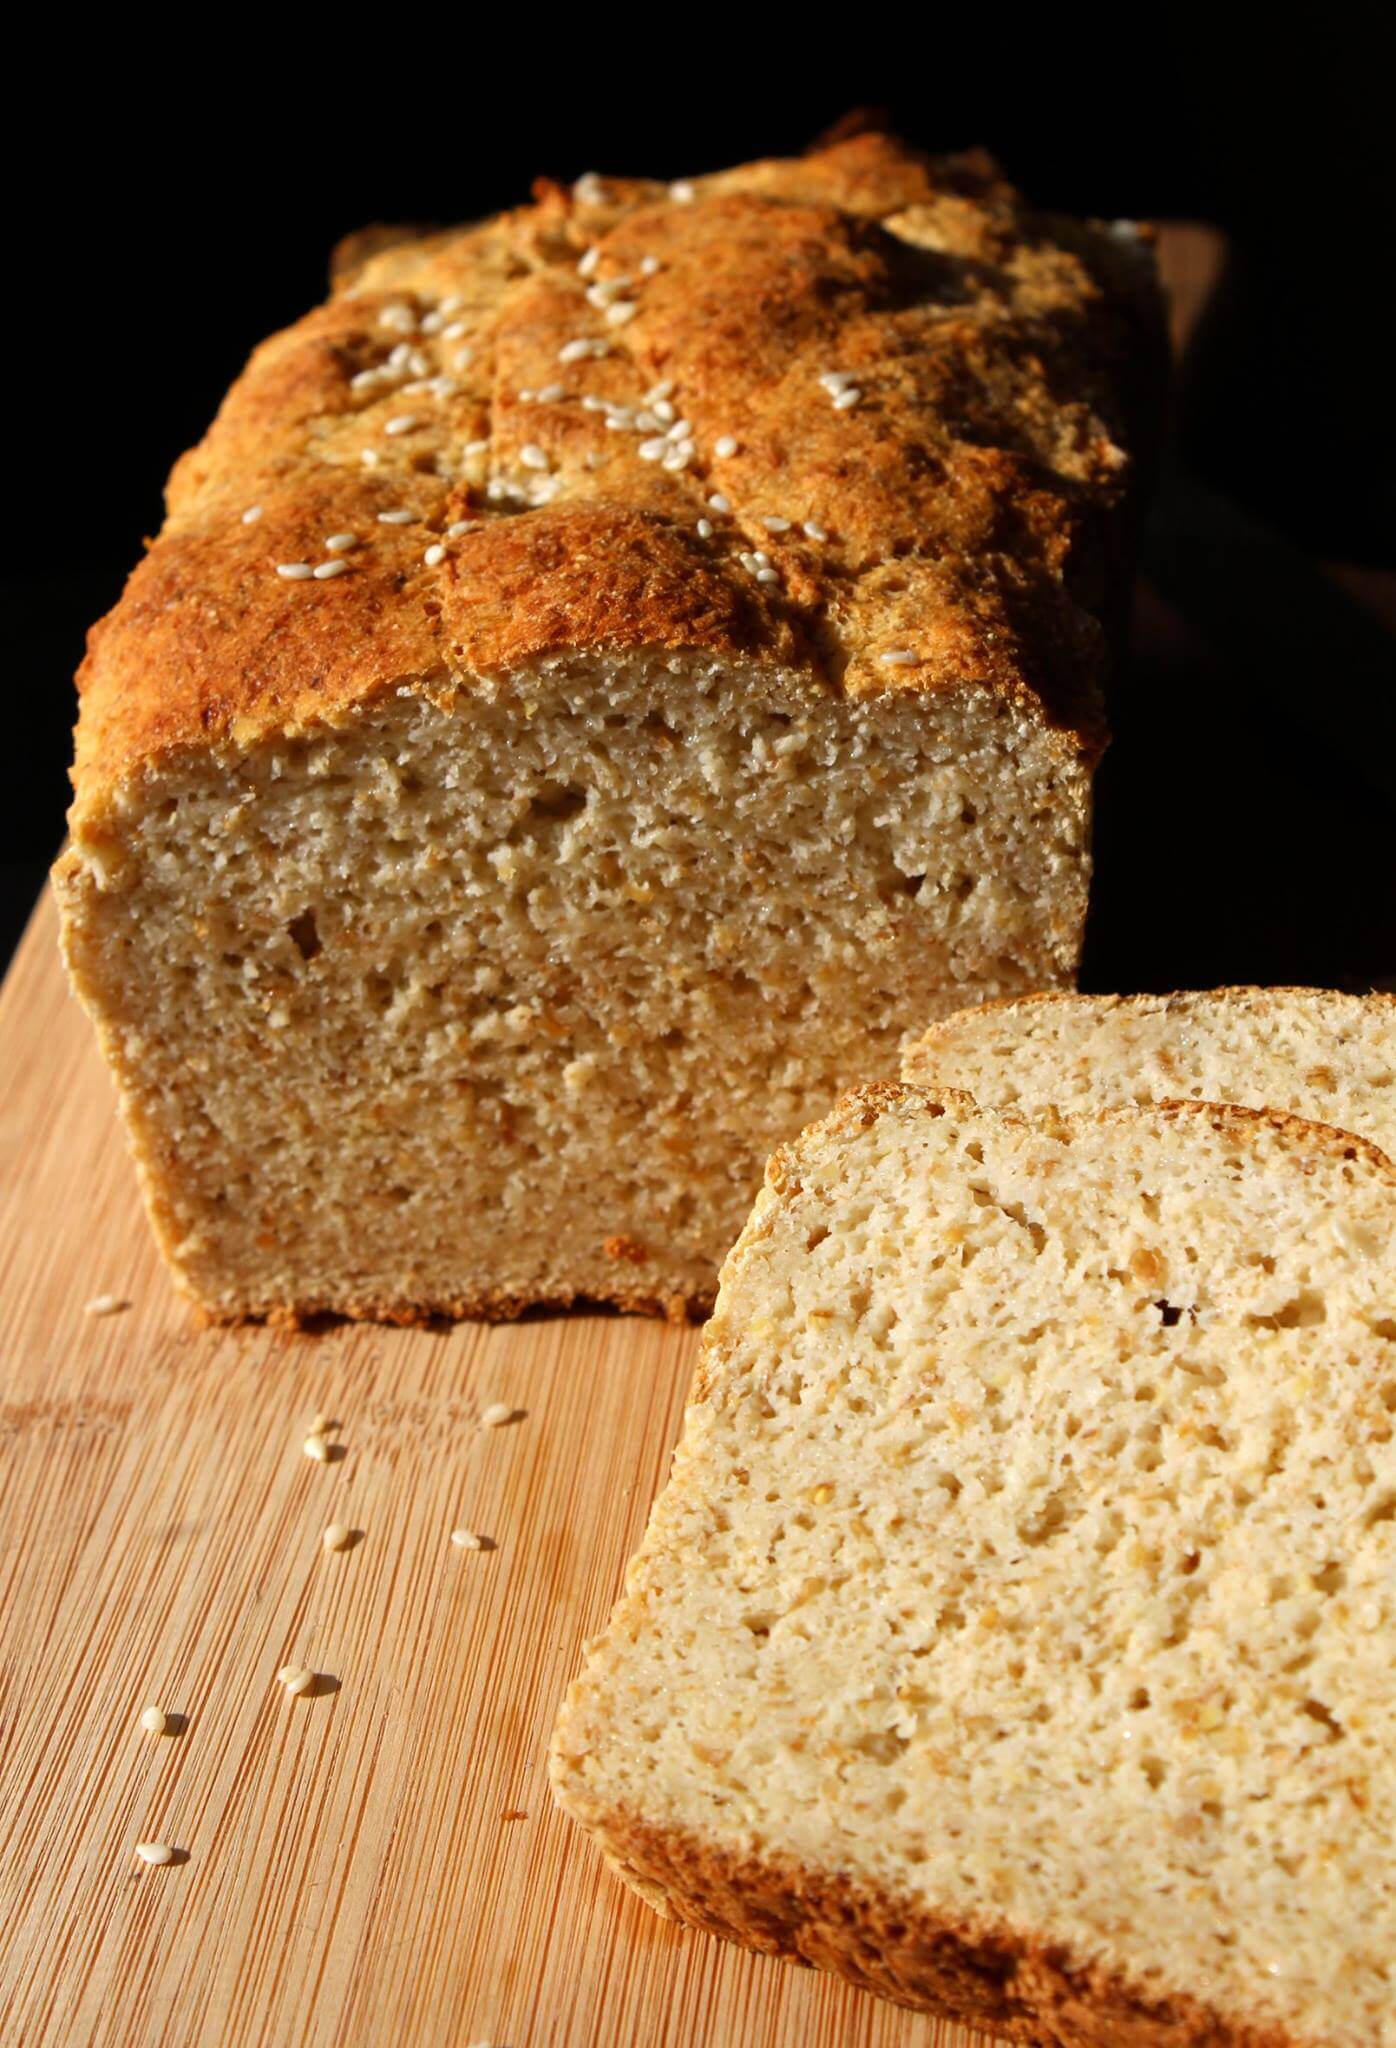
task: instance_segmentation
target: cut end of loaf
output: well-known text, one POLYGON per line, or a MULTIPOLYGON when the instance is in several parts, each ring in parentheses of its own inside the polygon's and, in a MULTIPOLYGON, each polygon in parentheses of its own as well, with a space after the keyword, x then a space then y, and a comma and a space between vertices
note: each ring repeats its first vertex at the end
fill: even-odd
POLYGON ((193 756, 131 786, 118 830, 80 834, 57 872, 70 968, 116 1072, 152 1219, 181 1283, 212 1316, 515 1314, 528 1306, 590 1299, 673 1314, 703 1311, 772 1145, 831 1104, 849 1080, 893 1069, 907 1030, 965 998, 1071 977, 1084 909, 1090 780, 1034 721, 988 693, 850 703, 803 677, 686 655, 565 658, 432 695, 387 693, 359 717, 268 749, 193 756))
POLYGON ((1387 2045, 1396 1939, 1396 1727, 1388 1676, 1396 1578, 1396 1330, 1389 1313, 1396 1174, 1364 1141, 1285 1117, 1196 1104, 1039 1122, 902 1087, 858 1092, 782 1153, 726 1268, 683 1438, 620 1603, 565 1704, 553 1748, 557 1796, 618 1862, 696 1923, 835 1968, 903 2000, 1059 2043, 1387 2045))

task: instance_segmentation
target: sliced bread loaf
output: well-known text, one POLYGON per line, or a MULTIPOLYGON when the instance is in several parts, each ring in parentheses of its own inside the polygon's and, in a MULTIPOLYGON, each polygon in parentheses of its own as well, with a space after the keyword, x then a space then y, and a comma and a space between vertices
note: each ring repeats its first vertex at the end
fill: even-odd
POLYGON ((1199 1099, 1274 1108, 1362 1133, 1396 1159, 1396 998, 1383 994, 1360 996, 1319 989, 1232 988, 1161 996, 1037 996, 961 1010, 933 1027, 903 1055, 903 1078, 926 1087, 966 1089, 985 1105, 1037 1108, 1052 1104, 1068 1114, 1123 1102, 1199 1099))
POLYGON ((1278 1115, 1201 1104, 1124 1110, 1076 1123, 981 1110, 966 1097, 890 1087, 860 1091, 774 1158, 750 1221, 726 1264, 681 1443, 618 1606, 566 1700, 553 1746, 556 1794, 630 1883, 664 1911, 767 1952, 797 1955, 883 1993, 1032 2043, 1155 2048, 1365 2048, 1396 2042, 1396 1346, 1392 1250, 1396 1171, 1366 1142, 1278 1115))

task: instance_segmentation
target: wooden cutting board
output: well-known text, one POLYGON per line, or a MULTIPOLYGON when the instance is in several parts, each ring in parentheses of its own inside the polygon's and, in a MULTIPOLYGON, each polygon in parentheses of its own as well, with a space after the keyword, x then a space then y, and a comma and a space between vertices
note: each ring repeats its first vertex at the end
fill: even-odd
MULTIPOLYGON (((104 1071, 58 966, 52 908, 41 904, 0 1002, 0 2044, 72 2048, 309 2048, 309 2044, 470 2048, 948 2048, 977 2038, 814 1974, 664 1923, 624 1890, 548 1799, 544 1752, 557 1700, 616 1594, 677 1432, 698 1333, 601 1314, 425 1331, 338 1326, 320 1334, 203 1330, 170 1290, 147 1236, 104 1071), (314 1464, 300 1446, 317 1411, 336 1418, 342 1457, 314 1464), (322 1673, 315 1695, 288 1701, 275 1674, 292 1661, 322 1673), (336 1521, 363 1532, 352 1551, 326 1554, 320 1534, 336 1521), (139 1722, 151 1703, 179 1717, 177 1733, 154 1737, 139 1722), (174 1845, 178 1861, 150 1869, 133 1852, 147 1839, 174 1845), (486 1534, 494 1548, 470 1553, 449 1542, 462 1525, 486 1534), (482 1410, 503 1401, 519 1412, 505 1428, 482 1427, 482 1410), (109 1293, 130 1300, 122 1313, 94 1317, 84 1305, 109 1293)), ((1163 239, 1180 345, 1217 272, 1217 238, 1185 227, 1163 239)))

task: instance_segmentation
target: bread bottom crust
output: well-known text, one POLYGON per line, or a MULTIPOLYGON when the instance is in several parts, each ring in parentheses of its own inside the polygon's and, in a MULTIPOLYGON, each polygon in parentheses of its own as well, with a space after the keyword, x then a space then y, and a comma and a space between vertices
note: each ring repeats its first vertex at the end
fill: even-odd
POLYGON ((331 1301, 294 1301, 253 1309, 221 1309, 190 1297, 201 1320, 212 1327, 261 1322, 275 1328, 302 1330, 325 1321, 366 1321, 401 1326, 422 1326, 443 1321, 512 1322, 532 1313, 545 1314, 592 1310, 641 1315, 685 1326, 703 1321, 711 1312, 716 1294, 710 1290, 665 1295, 619 1290, 602 1295, 563 1291, 552 1294, 515 1294, 497 1290, 440 1299, 411 1297, 380 1299, 370 1297, 331 1301))
POLYGON ((1225 2015, 1187 1995, 1152 1998, 1097 1964, 1074 1959, 1059 1945, 1009 1929, 991 1930, 940 1917, 840 1875, 814 1870, 783 1859, 745 1858, 681 1833, 616 1814, 589 1824, 618 1875, 662 1914, 763 1953, 831 1972, 900 2005, 940 2015, 1035 2048, 1314 2048, 1267 2022, 1225 2015))

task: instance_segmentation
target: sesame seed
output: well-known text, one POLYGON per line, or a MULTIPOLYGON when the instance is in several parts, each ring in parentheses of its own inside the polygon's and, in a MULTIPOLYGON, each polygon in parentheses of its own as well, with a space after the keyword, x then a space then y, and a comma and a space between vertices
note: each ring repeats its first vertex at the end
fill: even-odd
POLYGON ((451 1532, 450 1541, 455 1547, 473 1551, 481 1551, 484 1546, 482 1537, 472 1530, 461 1528, 451 1532))
POLYGON ((921 658, 914 650, 900 648, 885 651, 878 656, 879 661, 886 665, 909 666, 918 664, 921 658))
POLYGON ((652 410, 657 420, 666 425, 675 422, 676 412, 672 403, 666 398, 660 398, 653 403, 652 410))
POLYGON ((730 513, 731 509, 731 503, 727 496, 720 492, 709 494, 707 502, 711 509, 723 515, 730 513))
POLYGON ((853 373, 844 371, 829 371, 819 374, 818 382, 829 394, 837 394, 854 382, 853 373))
POLYGON ((779 572, 772 567, 767 567, 757 571, 756 582, 763 584, 770 584, 779 580, 779 572))
POLYGON ((712 536, 714 530, 713 523, 704 516, 696 522, 696 531, 700 537, 706 539, 712 536))
POLYGON ((97 1295, 85 1304, 84 1314, 96 1317, 108 1316, 128 1309, 131 1304, 124 1298, 110 1293, 97 1295))
POLYGON ((327 580, 345 573, 349 570, 350 564, 341 557, 315 566, 312 573, 315 580, 327 580))
POLYGON ((482 1425, 489 1427, 498 1427, 511 1422, 515 1419, 517 1411, 510 1405, 496 1401, 485 1408, 481 1416, 482 1425))
POLYGON ((372 447, 367 447, 361 450, 360 461, 366 468, 378 467, 381 459, 380 451, 372 447))
POLYGON ((523 445, 519 451, 519 461, 525 467, 532 470, 545 471, 550 467, 549 459, 545 451, 536 444, 529 443, 523 445))
POLYGON ((833 400, 833 406, 835 410, 844 411, 852 408, 860 402, 862 394, 861 390, 855 386, 851 386, 838 393, 833 400))
POLYGON ((585 296, 591 305, 599 309, 603 309, 620 296, 633 280, 628 274, 621 273, 607 279, 596 281, 588 287, 585 296))
MULTIPOLYGON (((456 320, 441 329, 441 340, 446 341, 455 341, 464 336, 469 330, 467 321, 456 320)), ((464 350, 459 353, 468 358, 470 352, 464 350)))
POLYGON ((425 315, 420 322, 420 329, 423 334, 433 335, 439 333, 443 324, 443 317, 438 310, 433 310, 425 315))
POLYGON ((246 508, 241 516, 241 523, 248 525, 254 523, 263 516, 263 508, 259 503, 246 508))
POLYGON ((557 360, 564 364, 571 364, 590 358, 598 353, 606 352, 607 344, 598 344, 588 337, 577 337, 564 344, 558 351, 557 360))
POLYGON ((161 1708, 152 1705, 143 1710, 140 1719, 141 1727, 148 1733, 162 1735, 168 1732, 170 1725, 169 1718, 161 1708))
POLYGON ((395 331, 406 333, 414 331, 417 326, 417 317, 413 309, 406 304, 398 302, 385 307, 379 314, 379 324, 395 331))
POLYGON ((738 452, 739 444, 736 438, 729 433, 718 438, 714 444, 714 454, 720 458, 728 458, 734 456, 738 452))
POLYGON ((434 543, 425 550, 423 556, 423 561, 426 566, 431 567, 437 566, 444 560, 446 553, 446 547, 440 542, 434 543))
POLYGON ((393 525, 404 525, 412 522, 418 517, 415 512, 407 508, 397 508, 377 514, 378 523, 393 525))
POLYGON ((162 1842, 146 1841, 136 1845, 135 1854, 144 1863, 154 1866, 162 1866, 170 1864, 174 1858, 175 1852, 171 1846, 162 1842))
POLYGON ((599 246, 593 244, 588 247, 578 261, 576 266, 578 274, 584 277, 590 277, 594 272, 599 261, 600 253, 599 246))
POLYGON ((325 1434, 321 1431, 316 1431, 307 1436, 302 1445, 304 1455, 315 1462, 330 1462, 331 1447, 325 1434))
POLYGON ((290 1697, 296 1697, 306 1692, 314 1685, 316 1675, 310 1668, 286 1664, 277 1672, 278 1680, 290 1697))
POLYGON ((769 531, 773 533, 782 533, 790 530, 792 523, 789 519, 778 515, 768 515, 763 517, 762 524, 769 531))
POLYGON ((453 522, 447 529, 447 538, 454 539, 478 529, 480 522, 475 520, 463 519, 453 522))
POLYGON ((472 458, 489 452, 491 442, 486 438, 471 440, 464 445, 463 452, 467 458, 472 458))
POLYGON ((620 326, 628 323, 640 311, 637 302, 621 300, 608 306, 605 313, 606 322, 612 326, 620 326))
POLYGON ((310 564, 303 562, 285 563, 276 565, 276 574, 286 580, 305 580, 310 578, 313 572, 310 564))
POLYGON ((639 265, 639 271, 642 276, 652 276, 658 273, 661 267, 659 259, 651 254, 642 259, 639 265))
POLYGON ((328 536, 324 543, 326 550, 332 553, 342 553, 354 548, 358 543, 358 536, 351 532, 339 532, 328 536))
POLYGON ((517 394, 518 401, 522 403, 533 403, 538 395, 532 388, 521 388, 517 394))
POLYGON ((678 472, 686 469, 694 454, 694 444, 690 441, 685 441, 672 446, 663 458, 663 466, 666 471, 678 472))
POLYGON ((689 181, 683 180, 671 182, 668 189, 670 199, 676 203, 683 204, 691 203, 696 196, 695 186, 689 181))
POLYGON ((643 402, 647 405, 656 406, 670 397, 675 387, 673 379, 666 379, 658 382, 645 394, 643 402))
POLYGON ((332 1552, 341 1552, 351 1547, 355 1541, 356 1531, 347 1525, 333 1524, 326 1527, 322 1536, 322 1544, 325 1550, 332 1552))
POLYGON ((692 434, 692 423, 686 419, 679 419, 668 426, 668 438, 675 442, 690 438, 692 434))
POLYGON ((544 404, 558 403, 566 397, 566 387, 560 382, 552 382, 541 388, 537 393, 537 402, 544 404))
POLYGON ((802 531, 810 539, 821 542, 827 540, 828 536, 826 529, 818 522, 814 520, 808 520, 803 523, 802 531))
POLYGON ((658 461, 664 458, 668 450, 666 441, 662 436, 641 441, 637 451, 641 459, 648 461, 658 461))
POLYGON ((387 421, 384 428, 385 433, 390 436, 398 436, 406 433, 414 429, 418 423, 416 416, 410 414, 396 415, 387 421))
POLYGON ((605 195, 603 182, 597 172, 589 171, 584 173, 573 183, 573 196, 581 203, 587 205, 603 204, 605 195))
POLYGON ((462 371, 469 367, 473 359, 473 349, 467 345, 456 352, 452 359, 452 368, 458 371, 462 371))

